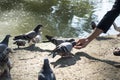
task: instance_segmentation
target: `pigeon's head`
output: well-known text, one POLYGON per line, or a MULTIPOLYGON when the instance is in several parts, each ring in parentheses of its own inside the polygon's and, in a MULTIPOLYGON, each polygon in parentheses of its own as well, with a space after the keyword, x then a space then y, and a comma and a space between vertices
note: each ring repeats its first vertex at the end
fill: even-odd
POLYGON ((76 41, 74 40, 76 39, 71 39, 66 42, 69 42, 76 41))
POLYGON ((10 35, 6 35, 7 38, 13 37, 10 35))
POLYGON ((43 69, 47 69, 45 70, 50 69, 49 61, 46 57, 44 60, 43 69))
POLYGON ((0 43, 6 44, 8 47, 9 37, 10 39, 11 35, 6 35, 2 42, 0 43))
POLYGON ((72 43, 73 48, 76 44, 76 42, 74 40, 72 43))
POLYGON ((45 36, 50 42, 52 40, 53 36, 51 36, 45 35, 45 36))
POLYGON ((49 61, 46 57, 44 60, 44 64, 49 64, 49 61))
POLYGON ((37 25, 34 29, 34 31, 39 31, 40 28, 44 26, 41 25, 37 25))

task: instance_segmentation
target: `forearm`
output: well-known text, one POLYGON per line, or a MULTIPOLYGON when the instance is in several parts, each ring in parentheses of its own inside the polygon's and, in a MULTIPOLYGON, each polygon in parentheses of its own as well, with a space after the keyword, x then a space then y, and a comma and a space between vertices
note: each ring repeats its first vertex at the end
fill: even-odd
POLYGON ((102 29, 96 28, 95 29, 92 33, 92 34, 87 37, 87 40, 90 42, 98 36, 104 31, 100 30, 102 29))
POLYGON ((113 23, 117 16, 118 17, 120 13, 120 0, 116 0, 111 10, 106 13, 98 24, 97 27, 102 30, 103 30, 104 33, 106 33, 109 29, 113 23))

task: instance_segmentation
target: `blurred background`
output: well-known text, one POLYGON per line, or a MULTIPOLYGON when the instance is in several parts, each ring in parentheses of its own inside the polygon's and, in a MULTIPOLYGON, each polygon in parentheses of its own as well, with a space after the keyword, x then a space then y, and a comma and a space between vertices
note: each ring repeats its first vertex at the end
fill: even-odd
MULTIPOLYGON (((39 24, 41 24, 45 27, 43 28, 42 29, 42 34, 44 40, 44 35, 50 35, 60 37, 64 37, 68 38, 73 37, 84 37, 88 36, 91 32, 92 30, 90 26, 91 21, 95 21, 97 25, 98 23, 107 11, 111 9, 113 4, 115 0, 0 0, 0 39, 4 39, 3 38, 6 34, 10 34, 13 36, 25 33, 31 30, 39 24)), ((119 33, 115 31, 113 27, 111 27, 107 34, 101 34, 104 35, 113 35, 119 33)), ((115 22, 116 22, 116 24, 120 26, 119 19, 120 21, 120 17, 118 17, 115 22)))

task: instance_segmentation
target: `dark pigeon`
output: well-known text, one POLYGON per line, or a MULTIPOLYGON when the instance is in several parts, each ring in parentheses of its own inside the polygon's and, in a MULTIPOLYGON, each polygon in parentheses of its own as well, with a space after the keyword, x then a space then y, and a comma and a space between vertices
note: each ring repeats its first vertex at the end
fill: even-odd
POLYGON ((0 42, 0 71, 1 69, 3 73, 5 71, 3 70, 8 70, 9 72, 10 68, 10 62, 8 57, 10 52, 12 51, 10 50, 12 49, 8 48, 8 46, 10 35, 5 35, 7 36, 3 39, 4 40, 0 42))
POLYGON ((0 53, 4 53, 2 52, 8 47, 9 39, 11 36, 9 35, 5 35, 7 36, 3 39, 4 40, 0 42, 0 53))
POLYGON ((8 46, 9 40, 9 38, 12 36, 10 35, 6 35, 4 39, 0 42, 0 44, 4 44, 4 45, 8 46))
POLYGON ((39 29, 43 26, 42 25, 38 25, 31 31, 30 31, 27 33, 21 35, 15 36, 13 40, 19 40, 17 39, 27 40, 29 44, 31 40, 32 42, 32 39, 36 37, 39 33, 39 29))
POLYGON ((16 41, 12 44, 16 44, 18 47, 19 49, 19 46, 25 46, 26 42, 25 40, 17 39, 19 40, 14 40, 16 41))
POLYGON ((66 42, 62 43, 55 48, 51 53, 51 54, 53 58, 57 55, 59 55, 63 57, 70 57, 72 48, 76 45, 76 42, 74 41, 72 42, 66 42))
POLYGON ((40 71, 38 76, 38 80, 56 80, 56 79, 55 75, 50 67, 49 62, 49 60, 48 59, 44 59, 44 63, 41 70, 40 71))
POLYGON ((62 43, 65 42, 69 42, 76 41, 74 39, 64 40, 54 38, 56 37, 46 35, 45 37, 49 40, 46 42, 50 42, 56 45, 57 46, 62 43))

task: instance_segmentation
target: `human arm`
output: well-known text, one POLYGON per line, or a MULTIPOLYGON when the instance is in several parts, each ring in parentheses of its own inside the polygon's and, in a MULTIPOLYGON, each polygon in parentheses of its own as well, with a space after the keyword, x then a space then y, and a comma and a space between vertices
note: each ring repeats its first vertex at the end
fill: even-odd
POLYGON ((105 33, 107 32, 113 23, 117 16, 119 16, 120 12, 120 0, 115 0, 115 2, 111 10, 106 13, 96 27, 92 34, 86 38, 80 39, 78 40, 76 45, 75 46, 76 49, 80 49, 86 47, 91 41, 102 33, 102 32, 105 33))
POLYGON ((103 32, 104 31, 98 28, 95 28, 91 35, 90 35, 86 38, 80 39, 78 40, 76 46, 75 44, 74 48, 79 49, 86 47, 89 43, 103 32))

